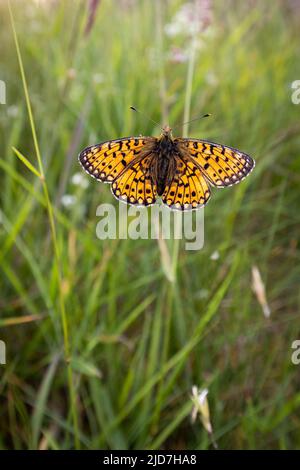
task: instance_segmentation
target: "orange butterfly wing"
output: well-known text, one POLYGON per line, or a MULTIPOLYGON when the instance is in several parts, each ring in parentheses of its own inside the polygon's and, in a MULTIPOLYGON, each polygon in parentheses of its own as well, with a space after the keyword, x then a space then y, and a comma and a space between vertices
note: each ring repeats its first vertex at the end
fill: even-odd
POLYGON ((162 196, 162 200, 164 204, 173 209, 188 210, 197 209, 204 206, 209 200, 211 193, 208 183, 198 166, 189 157, 182 155, 176 155, 174 156, 176 163, 176 169, 170 183, 166 187, 162 196))
POLYGON ((112 184, 111 190, 115 197, 120 200, 131 204, 147 206, 155 203, 157 195, 157 190, 156 186, 153 182, 150 173, 150 169, 153 159, 157 156, 154 154, 150 154, 145 156, 141 159, 128 167, 112 184))
POLYGON ((105 142, 85 148, 79 155, 79 162, 88 174, 101 181, 110 183, 120 176, 125 171, 128 166, 148 153, 153 146, 155 139, 150 137, 127 137, 124 138, 105 142))
POLYGON ((248 155, 236 149, 219 144, 203 140, 179 138, 175 140, 178 144, 180 150, 183 154, 192 158, 203 174, 212 185, 218 187, 224 187, 239 183, 242 180, 252 171, 255 165, 255 161, 248 155))

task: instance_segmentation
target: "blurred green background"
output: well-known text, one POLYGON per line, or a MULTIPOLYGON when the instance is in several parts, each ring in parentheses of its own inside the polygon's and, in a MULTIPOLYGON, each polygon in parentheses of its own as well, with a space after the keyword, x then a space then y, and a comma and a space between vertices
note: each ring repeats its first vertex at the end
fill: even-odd
POLYGON ((6 1, 0 1, 1 80, 6 83, 6 104, 0 104, 1 140, 1 178, 0 247, 1 297, 0 339, 6 343, 6 365, 0 365, 0 449, 209 449, 291 449, 300 448, 300 414, 299 367, 291 362, 293 340, 300 339, 299 322, 299 169, 299 105, 293 104, 291 83, 300 78, 299 41, 300 5, 298 1, 129 0, 115 1, 19 0, 11 1, 12 19, 6 1), (131 134, 159 135, 160 129, 128 109, 133 104, 158 122, 174 125, 209 111, 213 117, 193 123, 177 133, 224 143, 242 150, 256 158, 256 170, 241 184, 222 191, 215 190, 205 212, 205 245, 201 251, 185 251, 184 242, 148 240, 99 240, 96 236, 96 208, 100 202, 115 202, 108 187, 89 178, 78 165, 77 155, 86 145, 131 134), (206 399, 198 401, 198 415, 192 423, 192 386, 209 390, 206 399), (204 420, 208 402, 212 431, 204 420), (13 26, 21 49, 18 62, 13 26), (24 67, 27 84, 21 79, 20 60, 24 67), (27 96, 31 102, 32 118, 28 112, 27 96), (39 171, 35 175, 28 161, 39 171))

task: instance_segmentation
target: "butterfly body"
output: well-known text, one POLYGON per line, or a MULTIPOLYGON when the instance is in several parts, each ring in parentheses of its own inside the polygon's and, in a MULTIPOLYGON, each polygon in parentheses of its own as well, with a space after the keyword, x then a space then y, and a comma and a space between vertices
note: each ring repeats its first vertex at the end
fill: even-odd
POLYGON ((165 205, 173 209, 184 210, 192 210, 204 206, 208 201, 211 195, 211 186, 224 187, 238 183, 242 180, 251 172, 255 165, 254 160, 248 155, 234 148, 208 141, 198 139, 178 138, 173 138, 170 127, 165 126, 160 137, 128 137, 104 142, 84 149, 79 155, 79 160, 85 171, 98 180, 112 184, 111 188, 113 194, 117 199, 130 204, 147 206, 155 203, 159 195, 165 205))
POLYGON ((174 142, 170 132, 167 131, 163 133, 160 139, 158 139, 157 146, 157 157, 152 164, 154 166, 150 170, 153 176, 153 181, 157 188, 157 192, 158 196, 162 196, 165 189, 170 180, 172 175, 176 169, 175 156, 177 153, 176 145, 174 142))

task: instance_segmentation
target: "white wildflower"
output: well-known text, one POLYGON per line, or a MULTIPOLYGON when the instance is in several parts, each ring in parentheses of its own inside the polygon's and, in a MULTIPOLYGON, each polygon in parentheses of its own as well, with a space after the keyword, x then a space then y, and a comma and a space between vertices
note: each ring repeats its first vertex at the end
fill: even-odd
POLYGON ((8 105, 7 112, 8 116, 14 118, 18 116, 19 114, 19 107, 16 105, 10 105, 9 107, 8 105))
POLYGON ((215 251, 211 254, 210 259, 215 261, 219 259, 220 257, 220 255, 218 251, 217 250, 215 251))
POLYGON ((206 289, 202 288, 204 289, 198 289, 200 290, 195 293, 195 297, 198 299, 205 299, 209 297, 210 291, 207 289, 206 289))
POLYGON ((85 174, 81 172, 82 173, 77 172, 72 176, 71 180, 73 184, 82 188, 85 189, 87 188, 89 183, 85 174))
POLYGON ((208 71, 205 77, 206 82, 210 85, 212 86, 216 86, 219 82, 218 78, 216 76, 213 71, 208 71))
POLYGON ((64 207, 69 208, 73 206, 77 201, 77 200, 76 196, 68 194, 64 194, 61 199, 61 203, 64 207))
POLYGON ((172 37, 173 37, 182 33, 182 27, 179 21, 176 21, 176 17, 173 22, 174 23, 169 23, 165 25, 165 32, 167 36, 172 37))
POLYGON ((96 84, 100 84, 104 82, 104 75, 100 73, 97 73, 93 74, 93 82, 96 84))
POLYGON ((181 7, 174 16, 171 22, 165 26, 165 32, 169 37, 173 37, 180 35, 192 36, 205 30, 211 22, 212 13, 211 10, 211 0, 195 0, 192 2, 188 2, 182 5, 181 7))

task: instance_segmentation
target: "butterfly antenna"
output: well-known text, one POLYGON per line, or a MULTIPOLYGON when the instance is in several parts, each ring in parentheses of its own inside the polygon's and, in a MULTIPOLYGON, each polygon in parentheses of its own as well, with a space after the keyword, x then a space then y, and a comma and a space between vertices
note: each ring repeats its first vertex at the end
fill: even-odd
POLYGON ((148 116, 143 113, 136 108, 132 106, 130 106, 130 109, 140 114, 147 119, 153 123, 159 126, 160 128, 161 126, 161 125, 148 116))
POLYGON ((201 119, 204 118, 211 116, 211 114, 209 113, 207 113, 203 115, 199 117, 198 117, 186 122, 184 122, 180 124, 173 128, 173 130, 177 128, 190 123, 201 119))

